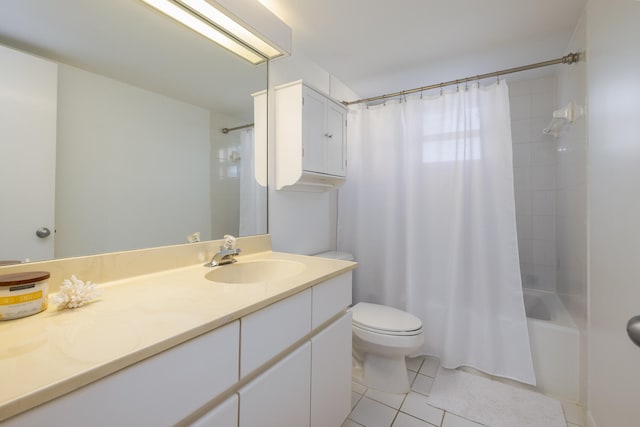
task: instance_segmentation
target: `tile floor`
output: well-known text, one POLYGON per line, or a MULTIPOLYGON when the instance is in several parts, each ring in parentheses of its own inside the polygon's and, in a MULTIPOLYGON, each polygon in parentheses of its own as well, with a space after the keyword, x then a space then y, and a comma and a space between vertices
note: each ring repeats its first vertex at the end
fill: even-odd
MULTIPOLYGON (((439 367, 439 359, 428 357, 407 358, 407 365, 411 388, 409 394, 391 394, 372 389, 368 389, 357 383, 352 383, 352 411, 341 427, 479 427, 483 425, 464 418, 455 414, 432 406, 427 403, 427 398, 439 367)), ((585 427, 584 414, 581 407, 572 403, 563 402, 562 405, 568 427, 585 427)))

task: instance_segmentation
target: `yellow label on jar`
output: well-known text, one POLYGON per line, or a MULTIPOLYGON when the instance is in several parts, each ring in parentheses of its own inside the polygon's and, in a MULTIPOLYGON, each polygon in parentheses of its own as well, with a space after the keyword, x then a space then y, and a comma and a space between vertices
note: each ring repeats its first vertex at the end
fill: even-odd
POLYGON ((41 299, 43 294, 42 291, 39 291, 31 293, 18 295, 5 297, 0 297, 0 306, 5 305, 11 305, 23 303, 36 300, 41 299))

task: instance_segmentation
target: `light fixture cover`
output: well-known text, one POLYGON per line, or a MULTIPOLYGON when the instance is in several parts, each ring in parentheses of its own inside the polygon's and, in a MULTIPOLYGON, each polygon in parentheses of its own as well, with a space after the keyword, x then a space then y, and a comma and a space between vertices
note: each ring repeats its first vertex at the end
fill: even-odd
POLYGON ((220 8, 215 7, 215 3, 205 0, 141 0, 144 2, 209 39, 256 65, 276 57, 283 55, 283 52, 253 32, 242 23, 228 15, 220 8))

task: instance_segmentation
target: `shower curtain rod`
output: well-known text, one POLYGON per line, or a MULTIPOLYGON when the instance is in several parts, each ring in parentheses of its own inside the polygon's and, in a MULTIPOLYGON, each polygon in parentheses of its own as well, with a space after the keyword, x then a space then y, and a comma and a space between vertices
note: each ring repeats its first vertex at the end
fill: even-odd
POLYGON ((254 123, 244 125, 230 128, 224 128, 220 131, 222 131, 222 133, 226 134, 232 131, 248 128, 253 127, 254 125, 254 123))
POLYGON ((470 82, 492 77, 499 77, 503 75, 544 67, 557 64, 571 64, 579 61, 581 57, 581 53, 570 53, 562 57, 551 60, 513 68, 493 72, 440 83, 408 90, 352 101, 341 101, 346 106, 397 97, 433 89, 442 88, 446 86, 457 85, 470 82))

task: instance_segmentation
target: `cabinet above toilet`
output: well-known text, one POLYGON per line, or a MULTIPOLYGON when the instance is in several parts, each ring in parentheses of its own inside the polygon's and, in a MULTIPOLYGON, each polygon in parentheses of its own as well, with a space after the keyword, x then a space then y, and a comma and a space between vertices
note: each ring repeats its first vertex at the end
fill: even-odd
POLYGON ((280 190, 284 189, 298 191, 328 191, 342 184, 345 180, 347 163, 346 156, 346 109, 343 105, 300 81, 295 81, 275 88, 276 189, 280 190))

